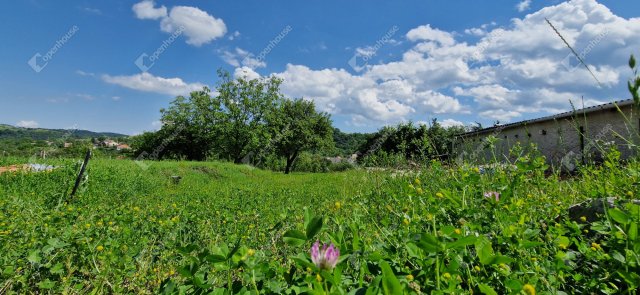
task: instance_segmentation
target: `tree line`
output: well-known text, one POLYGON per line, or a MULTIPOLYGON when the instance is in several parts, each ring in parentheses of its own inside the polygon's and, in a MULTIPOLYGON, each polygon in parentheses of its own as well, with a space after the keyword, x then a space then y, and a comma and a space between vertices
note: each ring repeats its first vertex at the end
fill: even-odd
POLYGON ((290 99, 279 93, 282 80, 275 77, 258 79, 234 78, 227 72, 218 70, 220 81, 214 93, 206 87, 187 96, 177 96, 167 109, 160 109, 162 126, 158 132, 147 132, 134 138, 133 145, 138 157, 142 155, 154 155, 153 159, 176 159, 195 160, 218 159, 257 165, 269 162, 275 158, 285 160, 285 173, 289 173, 295 161, 302 152, 307 151, 317 152, 333 146, 333 128, 329 114, 316 111, 313 101, 302 99, 290 99))
POLYGON ((219 82, 214 91, 206 87, 187 96, 177 96, 167 108, 160 110, 162 126, 157 132, 146 132, 133 138, 134 156, 138 159, 175 159, 200 161, 213 159, 249 164, 263 168, 291 172, 298 159, 301 166, 313 166, 312 171, 327 170, 328 156, 342 156, 347 158, 356 153, 360 164, 374 166, 387 166, 433 159, 445 159, 453 153, 452 145, 455 135, 466 130, 462 127, 442 127, 435 118, 429 126, 405 123, 392 127, 385 127, 374 133, 344 133, 333 127, 330 115, 316 110, 313 101, 301 98, 293 99, 285 97, 280 91, 282 80, 275 77, 255 79, 233 78, 227 71, 218 70, 219 82))

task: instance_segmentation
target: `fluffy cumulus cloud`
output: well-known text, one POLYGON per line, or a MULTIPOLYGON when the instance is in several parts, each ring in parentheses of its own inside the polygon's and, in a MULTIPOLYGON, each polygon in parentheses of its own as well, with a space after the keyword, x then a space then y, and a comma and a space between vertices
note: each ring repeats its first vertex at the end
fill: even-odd
POLYGON ((222 19, 216 18, 210 15, 206 12, 195 7, 185 6, 174 6, 170 11, 164 6, 156 7, 155 1, 149 0, 145 0, 138 3, 134 4, 132 8, 137 18, 144 19, 160 20, 160 29, 164 32, 173 34, 180 31, 187 38, 186 43, 195 46, 201 46, 225 35, 227 31, 227 27, 222 19))
POLYGON ((250 80, 254 79, 258 79, 261 77, 258 73, 254 71, 254 69, 249 67, 243 66, 244 67, 239 67, 235 69, 234 73, 234 77, 237 78, 242 78, 250 80))
MULTIPOLYGON (((321 110, 335 114, 352 116, 354 123, 380 125, 410 120, 419 121, 434 117, 465 116, 471 121, 490 123, 498 119, 504 123, 570 110, 570 100, 578 106, 584 101, 585 105, 593 105, 616 99, 628 98, 625 88, 626 80, 631 74, 626 64, 629 55, 640 49, 640 18, 625 19, 612 13, 608 8, 594 0, 572 0, 532 12, 503 26, 493 23, 465 30, 463 34, 444 31, 427 24, 408 30, 404 36, 411 46, 396 60, 364 67, 362 71, 351 71, 345 60, 345 68, 313 69, 303 65, 289 64, 283 72, 271 73, 284 79, 283 90, 289 96, 313 99, 321 110), (591 68, 599 83, 591 75, 574 57, 546 22, 545 17, 553 23, 591 68)), ((257 78, 254 69, 238 62, 237 74, 246 72, 257 78)), ((529 1, 524 1, 517 7, 523 10, 529 9, 529 1)), ((362 55, 367 53, 367 47, 361 47, 355 52, 362 55)))
POLYGON ((29 128, 36 128, 39 126, 38 122, 31 120, 22 120, 16 123, 17 128, 18 127, 29 128))
POLYGON ((154 1, 150 0, 146 0, 140 2, 133 5, 132 9, 138 19, 153 19, 153 20, 162 18, 167 17, 167 9, 164 5, 157 8, 156 9, 154 1))
POLYGON ((451 33, 432 28, 430 25, 423 25, 409 31, 406 36, 409 41, 435 41, 443 45, 449 46, 454 45, 455 41, 451 33))
MULTIPOLYGON (((341 68, 311 68, 305 65, 288 64, 282 72, 270 73, 283 79, 282 90, 287 96, 313 99, 320 110, 352 119, 354 125, 378 126, 406 121, 428 121, 432 118, 464 118, 469 122, 477 121, 487 124, 497 120, 505 123, 570 110, 570 101, 576 104, 594 105, 615 99, 627 98, 625 83, 631 73, 625 64, 630 54, 640 55, 640 18, 627 19, 616 15, 595 0, 572 0, 531 12, 504 25, 491 23, 457 32, 444 31, 430 24, 421 25, 405 32, 403 43, 410 45, 393 60, 363 66, 359 69, 351 68, 347 59, 341 68), (589 66, 598 81, 580 64, 546 22, 548 18, 589 66)), ((227 32, 223 22, 196 8, 180 6, 168 10, 148 0, 133 5, 137 18, 160 20, 163 31, 169 32, 184 26, 188 44, 200 45, 222 36, 227 32)), ((102 76, 103 80, 129 88, 173 95, 184 94, 203 86, 198 83, 187 83, 178 78, 166 79, 145 73, 131 76, 102 76)), ((259 78, 257 70, 267 65, 243 49, 236 49, 218 52, 225 61, 236 68, 235 77, 259 78)), ((371 53, 372 48, 356 46, 354 54, 365 56, 371 53)), ((523 1, 516 7, 520 10, 530 10, 530 1, 523 1)), ((442 124, 455 125, 462 122, 446 119, 442 124)))
POLYGON ((193 91, 201 90, 206 85, 199 83, 188 83, 179 78, 166 78, 155 76, 147 72, 128 76, 118 76, 102 75, 102 80, 108 83, 118 85, 123 87, 140 91, 157 93, 171 96, 186 95, 193 91))

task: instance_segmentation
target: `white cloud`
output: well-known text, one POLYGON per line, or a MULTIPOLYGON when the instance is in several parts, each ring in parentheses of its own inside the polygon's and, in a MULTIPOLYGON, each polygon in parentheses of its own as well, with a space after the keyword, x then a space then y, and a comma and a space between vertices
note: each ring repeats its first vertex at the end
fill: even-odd
MULTIPOLYGON (((492 23, 469 29, 465 33, 481 38, 474 42, 454 40, 455 33, 433 28, 428 24, 409 30, 405 37, 414 44, 396 61, 368 66, 358 75, 341 68, 313 69, 306 66, 289 64, 283 72, 274 74, 284 79, 282 90, 289 96, 313 99, 321 110, 334 114, 352 116, 354 125, 378 125, 407 121, 412 118, 428 116, 435 117, 456 114, 472 114, 470 120, 510 122, 528 116, 562 112, 570 109, 569 101, 578 102, 583 95, 589 105, 627 97, 624 81, 631 74, 625 65, 630 53, 637 52, 640 42, 635 36, 640 35, 640 18, 626 19, 615 15, 606 7, 593 0, 573 0, 533 12, 502 27, 492 23), (585 68, 567 67, 562 61, 570 52, 546 23, 544 17, 551 19, 567 39, 585 59, 605 88, 601 90, 585 68)), ((371 53, 365 47, 356 49, 358 54, 365 55, 371 53)))
POLYGON ((102 11, 100 9, 89 7, 83 7, 82 10, 88 13, 99 15, 102 15, 102 11))
POLYGON ((521 113, 515 111, 500 109, 496 109, 494 110, 490 110, 484 111, 479 113, 480 117, 486 120, 487 119, 493 119, 498 120, 502 122, 509 122, 514 118, 521 116, 521 113))
POLYGON ((102 80, 108 83, 117 85, 131 89, 147 92, 151 92, 173 96, 184 95, 188 95, 190 92, 202 90, 205 85, 200 83, 187 83, 179 78, 166 78, 154 76, 151 74, 147 72, 128 76, 118 76, 102 75, 102 80))
POLYGON ((155 8, 155 2, 152 0, 145 0, 140 2, 133 5, 132 9, 138 19, 158 19, 162 18, 167 17, 167 8, 164 6, 160 6, 159 8, 155 8))
POLYGON ((112 96, 111 99, 115 101, 118 101, 122 98, 119 96, 112 96))
POLYGON ((447 128, 447 127, 460 126, 464 126, 464 124, 463 122, 452 119, 445 119, 438 123, 441 125, 441 126, 447 128))
POLYGON ((38 122, 31 120, 22 120, 16 123, 17 128, 18 127, 29 128, 36 128, 39 126, 38 122))
POLYGON ((225 50, 221 52, 221 58, 227 63, 235 67, 247 67, 253 69, 264 67, 266 67, 266 63, 262 60, 257 58, 251 53, 247 51, 237 47, 234 51, 229 51, 225 50))
POLYGON ((365 47, 359 47, 355 49, 357 55, 362 56, 371 57, 375 55, 377 50, 376 49, 375 47, 371 46, 367 46, 365 47))
POLYGON ((201 46, 225 35, 227 31, 226 25, 223 20, 214 17, 206 12, 195 7, 185 6, 174 6, 168 13, 165 5, 156 9, 154 1, 150 0, 145 0, 134 4, 132 8, 138 19, 151 19, 155 20, 160 19, 160 27, 163 32, 172 34, 177 31, 181 30, 187 39, 186 43, 195 46, 201 46))
POLYGON ((96 75, 93 73, 87 72, 80 70, 76 70, 76 74, 80 75, 81 76, 90 76, 92 77, 96 75))
MULTIPOLYGON (((583 95, 587 105, 628 97, 625 84, 631 74, 626 64, 631 52, 639 56, 640 40, 640 18, 625 19, 614 14, 606 7, 593 0, 572 0, 534 11, 502 27, 492 23, 466 30, 467 38, 480 37, 477 41, 456 41, 456 32, 446 32, 425 24, 410 30, 405 35, 412 45, 397 60, 368 66, 356 74, 350 70, 346 59, 343 68, 313 68, 303 65, 288 64, 282 72, 272 74, 284 79, 281 90, 290 97, 303 97, 314 100, 319 109, 336 115, 351 116, 353 125, 377 126, 427 117, 448 117, 452 115, 469 114, 468 121, 478 121, 484 124, 496 120, 508 122, 542 114, 550 114, 570 110, 569 100, 578 103, 583 95), (544 18, 549 18, 590 66, 603 85, 601 89, 585 69, 563 61, 570 52, 546 23, 544 18)), ((253 69, 242 64, 236 56, 238 68, 234 74, 259 76, 253 69)), ((369 54, 366 47, 356 49, 359 55, 369 54)))
POLYGON ((67 97, 63 97, 59 98, 48 98, 47 97, 46 102, 51 103, 67 103, 71 100, 67 97))
POLYGON ((516 9, 520 12, 522 12, 529 9, 530 8, 531 0, 524 0, 522 1, 516 5, 516 9))
POLYGON ((403 121, 414 113, 455 113, 464 111, 462 105, 454 98, 435 91, 429 90, 418 91, 409 81, 400 79, 388 79, 384 81, 379 81, 374 77, 353 75, 343 69, 335 69, 313 70, 305 66, 289 64, 284 72, 275 74, 284 80, 282 87, 284 93, 293 97, 303 97, 314 100, 318 108, 333 114, 356 115, 358 123, 368 122, 385 123, 395 123, 403 121))
POLYGON ((257 79, 261 78, 260 74, 259 74, 252 69, 252 68, 242 66, 244 67, 239 67, 235 69, 234 73, 234 77, 237 78, 243 78, 248 80, 257 79))
POLYGON ((151 124, 150 124, 152 128, 152 130, 156 131, 157 130, 161 129, 162 125, 163 125, 162 121, 158 120, 151 122, 151 124))
POLYGON ((227 31, 226 25, 222 19, 218 19, 199 9, 194 7, 182 6, 176 6, 171 9, 168 17, 162 19, 161 24, 162 31, 172 33, 183 27, 184 33, 187 37, 187 43, 196 46, 200 46, 225 35, 227 31))
POLYGON ((451 33, 431 28, 430 24, 420 26, 409 31, 406 35, 407 39, 411 41, 435 41, 443 45, 448 46, 454 45, 455 41, 451 33))
POLYGON ((241 33, 239 31, 235 31, 231 34, 230 34, 228 38, 229 40, 233 40, 241 36, 241 33))

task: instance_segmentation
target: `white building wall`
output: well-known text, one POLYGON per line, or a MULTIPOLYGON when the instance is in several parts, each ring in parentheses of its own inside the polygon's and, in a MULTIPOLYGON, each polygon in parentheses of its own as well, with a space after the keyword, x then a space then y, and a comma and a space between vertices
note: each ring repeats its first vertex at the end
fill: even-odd
POLYGON ((525 149, 532 143, 536 145, 541 154, 545 156, 548 163, 557 167, 562 164, 570 164, 583 161, 599 161, 603 158, 600 152, 608 146, 604 143, 613 143, 621 153, 621 159, 627 159, 638 154, 638 150, 635 144, 640 142, 638 135, 640 122, 632 104, 628 104, 621 107, 596 110, 585 114, 578 112, 575 117, 565 117, 502 127, 499 126, 488 132, 480 134, 468 134, 458 139, 457 148, 460 161, 465 160, 483 163, 493 162, 494 158, 500 161, 514 160, 515 156, 508 153, 518 142, 525 149), (495 137, 496 141, 493 152, 488 146, 488 137, 495 137))

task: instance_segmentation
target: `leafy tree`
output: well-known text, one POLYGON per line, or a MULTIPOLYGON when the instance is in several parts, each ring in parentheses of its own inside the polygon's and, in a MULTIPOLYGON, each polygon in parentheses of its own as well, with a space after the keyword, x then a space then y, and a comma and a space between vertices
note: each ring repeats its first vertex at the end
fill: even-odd
POLYGON ((349 156, 357 152, 359 147, 365 143, 371 136, 371 134, 361 133, 343 133, 339 128, 334 128, 333 135, 333 139, 335 144, 335 148, 330 155, 335 156, 349 156))
POLYGON ((425 160, 434 159, 446 160, 451 157, 453 143, 455 136, 465 131, 464 127, 460 126, 455 126, 446 128, 442 127, 435 118, 429 126, 423 125, 416 126, 411 122, 400 124, 394 127, 384 127, 371 137, 359 148, 359 161, 371 163, 373 161, 366 161, 365 157, 374 156, 378 159, 384 158, 389 159, 399 156, 408 161, 420 162, 425 160))
POLYGON ((179 96, 173 101, 168 109, 161 109, 163 127, 157 132, 156 137, 149 136, 145 138, 152 140, 145 152, 154 154, 154 158, 185 158, 191 160, 205 160, 215 149, 219 132, 219 125, 222 120, 222 109, 218 99, 212 96, 209 88, 205 87, 201 90, 192 92, 188 97, 179 96))
POLYGON ((270 125, 274 134, 274 149, 278 155, 284 157, 286 161, 285 174, 290 173, 292 165, 301 152, 306 151, 316 151, 333 146, 333 129, 329 114, 316 111, 314 103, 303 99, 289 100, 282 101, 275 116, 270 116, 270 125))
MULTIPOLYGON (((136 149, 143 146, 156 150, 157 159, 166 158, 186 158, 190 160, 204 160, 211 156, 231 160, 238 164, 249 154, 256 151, 269 142, 270 133, 267 124, 267 117, 276 109, 277 103, 283 98, 279 92, 280 80, 276 78, 248 80, 244 78, 233 79, 228 72, 220 70, 218 74, 221 80, 217 88, 217 95, 212 95, 211 90, 206 87, 199 91, 192 92, 188 97, 178 96, 167 109, 161 109, 163 126, 157 133, 155 138, 149 135, 140 138, 140 140, 148 139, 148 143, 137 142, 136 149)), ((147 154, 152 152, 144 150, 147 154)))
POLYGON ((275 110, 278 103, 282 98, 279 89, 282 80, 274 77, 267 79, 256 79, 248 80, 244 78, 232 79, 228 72, 221 71, 217 72, 223 81, 218 88, 218 98, 223 110, 219 133, 222 154, 227 156, 236 163, 240 163, 249 153, 257 151, 269 142, 270 134, 267 125, 267 118, 275 110))

